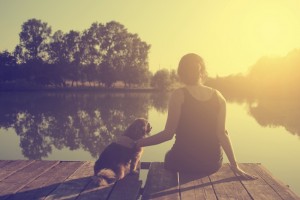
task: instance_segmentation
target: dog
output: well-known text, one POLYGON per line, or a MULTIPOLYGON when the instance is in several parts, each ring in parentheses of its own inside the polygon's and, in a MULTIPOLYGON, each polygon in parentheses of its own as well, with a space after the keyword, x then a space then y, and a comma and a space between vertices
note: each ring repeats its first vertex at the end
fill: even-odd
MULTIPOLYGON (((115 142, 109 144, 100 155, 94 166, 94 174, 93 179, 95 183, 99 186, 107 186, 114 183, 129 174, 138 174, 137 166, 142 155, 143 149, 134 147, 135 148, 129 148, 115 142)), ((128 137, 135 141, 136 141, 149 135, 152 128, 146 119, 138 118, 124 131, 123 135, 128 137)))

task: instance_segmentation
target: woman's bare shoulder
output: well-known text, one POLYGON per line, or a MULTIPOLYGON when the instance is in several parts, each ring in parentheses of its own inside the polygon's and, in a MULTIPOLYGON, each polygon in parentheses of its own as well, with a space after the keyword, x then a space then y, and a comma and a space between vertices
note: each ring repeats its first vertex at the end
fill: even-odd
POLYGON ((223 96, 221 92, 216 89, 214 89, 219 100, 220 104, 226 104, 226 100, 224 96, 223 96))

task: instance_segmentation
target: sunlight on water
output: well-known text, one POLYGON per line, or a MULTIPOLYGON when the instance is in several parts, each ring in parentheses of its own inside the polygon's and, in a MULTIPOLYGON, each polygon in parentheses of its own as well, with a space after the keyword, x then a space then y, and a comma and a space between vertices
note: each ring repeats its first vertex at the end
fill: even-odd
POLYGON ((10 128, 6 130, 0 128, 0 139, 1 137, 0 144, 0 160, 9 160, 24 159, 24 157, 22 154, 22 150, 19 145, 20 143, 20 138, 17 134, 16 136, 14 129, 10 128))

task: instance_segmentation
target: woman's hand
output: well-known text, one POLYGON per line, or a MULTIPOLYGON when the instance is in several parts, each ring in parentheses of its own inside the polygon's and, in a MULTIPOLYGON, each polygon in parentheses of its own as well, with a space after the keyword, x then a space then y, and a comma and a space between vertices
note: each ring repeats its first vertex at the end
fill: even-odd
POLYGON ((126 136, 120 136, 116 138, 116 143, 129 148, 133 148, 135 147, 135 143, 134 140, 133 140, 130 138, 126 136))
POLYGON ((236 174, 247 180, 253 180, 257 179, 257 177, 253 175, 247 173, 240 168, 239 167, 238 165, 231 165, 231 168, 235 174, 236 174))

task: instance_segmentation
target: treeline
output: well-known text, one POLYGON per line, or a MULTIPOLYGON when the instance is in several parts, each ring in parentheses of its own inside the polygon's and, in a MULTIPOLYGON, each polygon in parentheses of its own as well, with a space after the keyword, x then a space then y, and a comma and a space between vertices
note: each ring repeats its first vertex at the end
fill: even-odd
POLYGON ((105 24, 99 23, 94 23, 87 29, 81 32, 72 30, 66 33, 60 30, 53 33, 51 27, 46 23, 36 19, 30 19, 22 24, 22 29, 19 35, 20 41, 13 52, 4 51, 0 52, 0 85, 12 85, 18 87, 47 86, 58 87, 73 86, 77 83, 89 83, 90 86, 112 87, 116 82, 120 82, 125 86, 137 85, 141 86, 149 84, 151 76, 148 65, 148 53, 151 46, 140 39, 138 35, 128 32, 125 26, 115 21, 109 22, 105 24))
POLYGON ((156 71, 151 79, 151 85, 154 89, 155 88, 162 90, 171 90, 178 87, 180 85, 179 80, 179 78, 177 74, 177 71, 173 69, 169 70, 165 69, 161 69, 157 71, 156 71))
POLYGON ((300 87, 299 83, 300 79, 300 49, 295 49, 287 54, 286 56, 275 56, 277 57, 266 56, 261 58, 252 66, 250 68, 247 74, 243 75, 242 74, 232 75, 225 77, 217 77, 213 79, 208 80, 207 84, 221 90, 223 94, 229 98, 234 100, 241 101, 246 98, 248 99, 262 99, 266 98, 279 99, 300 99, 300 87))

